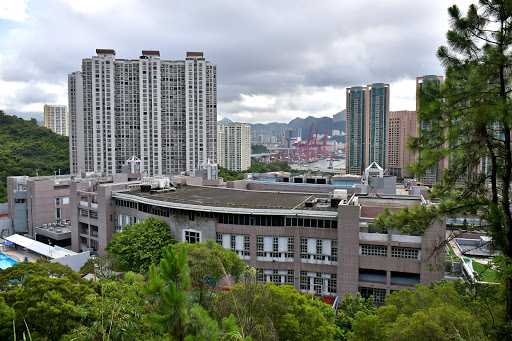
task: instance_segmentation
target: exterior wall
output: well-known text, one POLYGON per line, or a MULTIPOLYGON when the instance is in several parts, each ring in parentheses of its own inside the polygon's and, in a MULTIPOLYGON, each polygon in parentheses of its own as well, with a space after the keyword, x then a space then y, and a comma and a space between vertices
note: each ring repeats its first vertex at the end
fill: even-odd
POLYGON ((115 50, 97 50, 98 55, 82 61, 82 71, 69 74, 70 140, 71 173, 76 174, 82 172, 98 172, 107 175, 119 173, 126 160, 133 156, 141 159, 141 171, 151 175, 173 174, 199 169, 200 164, 208 158, 215 160, 216 152, 216 123, 217 111, 216 66, 205 60, 202 53, 190 52, 184 61, 161 61, 159 51, 142 51, 142 56, 135 60, 115 59, 115 50))
POLYGON ((388 118, 388 129, 387 152, 387 159, 386 170, 389 175, 394 175, 398 177, 403 177, 411 175, 405 172, 405 165, 413 163, 415 160, 414 152, 406 149, 408 136, 417 136, 417 126, 416 111, 390 111, 388 118))
POLYGON ((23 177, 8 177, 8 203, 9 215, 13 217, 12 222, 16 232, 29 234, 34 237, 34 229, 44 224, 53 223, 60 220, 70 220, 69 183, 60 183, 58 175, 55 179, 44 179, 38 180, 33 178, 23 177), (56 216, 59 209, 60 217, 56 216), (58 204, 56 199, 60 199, 58 204))
POLYGON ((69 136, 69 132, 68 127, 69 127, 68 116, 68 110, 67 106, 63 105, 52 105, 44 104, 44 126, 50 129, 54 132, 61 135, 69 136))
POLYGON ((242 171, 249 169, 251 162, 251 129, 249 124, 221 124, 217 125, 217 159, 220 166, 231 170, 242 171))

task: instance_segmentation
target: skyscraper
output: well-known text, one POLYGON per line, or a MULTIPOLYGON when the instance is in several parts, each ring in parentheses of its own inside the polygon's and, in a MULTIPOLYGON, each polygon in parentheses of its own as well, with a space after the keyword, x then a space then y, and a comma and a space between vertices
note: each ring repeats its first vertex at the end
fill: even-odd
POLYGON ((247 170, 251 165, 251 128, 249 124, 237 123, 232 124, 219 124, 217 127, 217 162, 219 166, 226 168, 230 170, 241 171, 247 170))
POLYGON ((362 175, 364 171, 371 163, 376 162, 383 167, 386 165, 386 160, 387 118, 389 110, 389 84, 379 83, 375 83, 364 87, 352 87, 346 89, 346 113, 347 117, 346 129, 347 133, 346 140, 346 172, 350 174, 357 174, 362 175))
POLYGON ((68 111, 67 106, 63 105, 56 105, 44 104, 44 126, 50 129, 54 132, 61 135, 69 136, 68 125, 68 111))
MULTIPOLYGON (((434 166, 426 170, 425 174, 421 175, 419 180, 422 185, 433 186, 437 182, 441 180, 442 176, 442 171, 444 167, 444 159, 436 166, 434 166)), ((427 82, 434 82, 440 85, 443 83, 443 76, 431 75, 427 75, 416 78, 416 92, 418 93, 421 87, 427 82)), ((432 122, 428 121, 420 121, 418 118, 417 122, 418 130, 430 130, 432 122)), ((419 97, 417 95, 416 102, 416 112, 418 112, 420 106, 419 103, 419 97)))
POLYGON ((416 136, 417 131, 416 112, 403 110, 403 111, 389 111, 387 129, 388 127, 387 140, 387 162, 386 169, 389 175, 400 177, 408 176, 408 173, 404 171, 405 165, 413 163, 415 161, 414 152, 409 150, 406 148, 408 136, 416 136))
POLYGON ((97 56, 82 60, 82 71, 69 74, 70 142, 70 164, 72 173, 83 171, 103 173, 107 175, 119 173, 124 162, 134 155, 141 160, 141 170, 151 175, 174 174, 198 169, 200 164, 208 158, 215 160, 216 150, 217 95, 216 84, 216 66, 205 60, 202 52, 188 52, 185 60, 169 61, 160 59, 160 52, 143 50, 139 59, 116 59, 114 50, 96 49, 97 56))

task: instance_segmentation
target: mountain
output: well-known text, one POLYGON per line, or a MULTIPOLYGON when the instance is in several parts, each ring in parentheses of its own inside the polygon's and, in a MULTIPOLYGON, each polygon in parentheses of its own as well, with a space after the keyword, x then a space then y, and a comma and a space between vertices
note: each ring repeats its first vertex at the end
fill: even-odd
POLYGON ((0 110, 0 202, 7 202, 6 179, 7 176, 17 176, 22 175, 35 176, 38 169, 38 175, 52 175, 60 169, 61 174, 68 174, 70 169, 69 164, 69 143, 68 137, 59 135, 47 128, 38 126, 35 118, 29 121, 13 116, 8 115, 0 110))
POLYGON ((233 121, 226 117, 221 120, 216 123, 218 124, 230 124, 234 123, 233 121))
POLYGON ((324 134, 327 128, 330 135, 333 130, 339 130, 345 132, 346 128, 346 121, 333 122, 333 118, 329 117, 323 117, 319 118, 310 116, 304 119, 302 118, 296 118, 288 123, 251 124, 251 130, 259 132, 259 134, 267 134, 271 131, 275 134, 279 132, 284 128, 291 129, 302 129, 302 138, 305 139, 311 128, 311 124, 313 124, 313 134, 315 134, 317 129, 319 134, 324 134))

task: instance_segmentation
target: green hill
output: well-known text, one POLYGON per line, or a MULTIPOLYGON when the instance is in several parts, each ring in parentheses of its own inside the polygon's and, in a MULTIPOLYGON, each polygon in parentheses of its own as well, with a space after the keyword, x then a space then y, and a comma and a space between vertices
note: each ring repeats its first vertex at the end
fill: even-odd
POLYGON ((69 150, 68 137, 59 135, 44 127, 38 126, 35 118, 29 121, 13 116, 8 115, 0 110, 0 202, 7 202, 6 180, 7 176, 13 176, 24 175, 35 176, 38 169, 38 175, 51 175, 60 169, 61 174, 68 174, 70 169, 69 164, 69 150))

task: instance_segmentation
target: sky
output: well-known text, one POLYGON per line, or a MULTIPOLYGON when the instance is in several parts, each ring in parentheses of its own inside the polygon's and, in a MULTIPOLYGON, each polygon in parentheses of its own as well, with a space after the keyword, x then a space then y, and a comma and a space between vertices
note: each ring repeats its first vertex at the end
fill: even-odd
POLYGON ((187 51, 203 51, 207 60, 217 65, 218 119, 226 117, 234 121, 250 123, 287 122, 295 118, 332 116, 346 107, 346 88, 377 83, 390 83, 390 110, 415 110, 415 77, 430 74, 445 74, 435 55, 437 48, 445 43, 445 35, 449 27, 447 8, 456 3, 464 12, 473 0, 437 0, 421 1, 399 0, 324 0, 318 1, 288 0, 200 0, 188 1, 164 0, 0 0, 0 109, 10 115, 43 120, 43 104, 67 104, 67 74, 80 70, 82 59, 93 57, 97 48, 115 49, 117 58, 137 59, 143 50, 159 50, 163 60, 184 60, 187 51))

